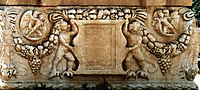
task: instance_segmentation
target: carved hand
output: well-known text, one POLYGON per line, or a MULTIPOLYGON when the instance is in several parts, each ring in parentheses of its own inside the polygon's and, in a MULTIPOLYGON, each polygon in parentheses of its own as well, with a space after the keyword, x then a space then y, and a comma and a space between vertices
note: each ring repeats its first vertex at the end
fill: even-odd
POLYGON ((129 20, 127 19, 126 18, 125 24, 128 25, 129 24, 129 20))
POLYGON ((70 22, 71 25, 74 25, 74 23, 75 25, 74 20, 71 19, 70 22))
MULTIPOLYGON (((74 47, 73 47, 69 45, 67 47, 69 51, 73 52, 74 51, 74 47)), ((67 50, 66 52, 68 52, 67 50)))

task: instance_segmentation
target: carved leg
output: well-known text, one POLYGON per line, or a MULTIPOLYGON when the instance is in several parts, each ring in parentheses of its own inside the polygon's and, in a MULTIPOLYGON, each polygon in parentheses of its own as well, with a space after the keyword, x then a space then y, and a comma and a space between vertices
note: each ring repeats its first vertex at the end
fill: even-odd
POLYGON ((72 70, 75 60, 75 59, 72 53, 71 52, 67 52, 64 56, 66 58, 67 62, 67 71, 64 71, 62 74, 61 78, 65 75, 69 77, 72 77, 74 73, 74 71, 72 70))
POLYGON ((195 45, 191 45, 191 49, 197 48, 194 50, 190 50, 193 51, 189 54, 190 56, 189 57, 193 56, 191 57, 193 57, 192 60, 192 68, 195 69, 196 69, 197 73, 199 71, 198 64, 198 57, 200 49, 199 51, 199 45, 197 44, 195 45))
POLYGON ((64 50, 66 49, 62 49, 59 45, 58 50, 56 54, 55 59, 54 58, 52 69, 50 73, 49 78, 53 78, 53 77, 61 75, 60 74, 60 73, 57 69, 57 67, 59 63, 62 59, 64 54, 64 50))
POLYGON ((53 66, 49 76, 49 78, 53 78, 53 77, 61 75, 60 74, 60 73, 57 69, 57 67, 59 63, 62 59, 62 56, 61 58, 57 57, 56 57, 53 63, 53 66))
POLYGON ((190 68, 186 70, 186 76, 187 80, 191 80, 190 81, 194 80, 195 77, 198 73, 199 72, 195 69, 190 68))
POLYGON ((133 51, 131 49, 127 54, 126 58, 125 59, 125 66, 127 70, 127 77, 136 77, 136 75, 132 68, 132 63, 131 62, 133 58, 133 51))
POLYGON ((142 53, 140 49, 139 48, 135 50, 137 51, 134 53, 134 57, 137 61, 140 68, 137 72, 137 75, 142 78, 148 79, 148 73, 146 69, 145 68, 145 60, 142 53))
POLYGON ((189 59, 188 62, 189 67, 187 68, 185 74, 186 72, 186 77, 187 79, 192 81, 192 79, 193 81, 195 77, 199 70, 198 65, 198 60, 199 48, 198 47, 200 46, 196 45, 191 45, 189 51, 190 49, 188 57, 192 57, 192 59, 189 59), (195 50, 191 50, 194 48, 197 48, 195 50))

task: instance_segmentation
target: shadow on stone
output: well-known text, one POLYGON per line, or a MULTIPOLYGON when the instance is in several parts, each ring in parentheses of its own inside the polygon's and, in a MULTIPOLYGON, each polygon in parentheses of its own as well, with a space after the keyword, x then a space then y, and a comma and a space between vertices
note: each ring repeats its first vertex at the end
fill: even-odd
POLYGON ((102 81, 98 84, 96 86, 94 89, 95 90, 112 90, 112 87, 109 83, 105 78, 105 76, 102 81))

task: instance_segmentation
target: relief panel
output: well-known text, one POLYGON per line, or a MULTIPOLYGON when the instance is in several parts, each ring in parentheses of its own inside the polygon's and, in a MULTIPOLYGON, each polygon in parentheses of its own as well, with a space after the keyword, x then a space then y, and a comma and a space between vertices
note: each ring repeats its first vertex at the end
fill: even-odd
POLYGON ((7 83, 13 82, 17 84, 22 81, 30 83, 41 82, 58 84, 62 86, 79 85, 84 82, 88 82, 99 81, 99 77, 103 77, 105 82, 107 78, 111 82, 121 84, 121 80, 125 86, 129 86, 133 88, 139 82, 156 82, 156 86, 160 81, 165 82, 177 82, 181 84, 192 81, 199 70, 197 66, 199 47, 199 35, 200 29, 195 26, 194 14, 190 9, 179 7, 167 7, 148 9, 142 9, 138 7, 105 6, 75 7, 65 6, 67 7, 48 7, 44 8, 38 7, 24 7, 25 8, 18 7, 14 8, 8 7, 1 7, 0 12, 0 73, 1 79, 7 83))

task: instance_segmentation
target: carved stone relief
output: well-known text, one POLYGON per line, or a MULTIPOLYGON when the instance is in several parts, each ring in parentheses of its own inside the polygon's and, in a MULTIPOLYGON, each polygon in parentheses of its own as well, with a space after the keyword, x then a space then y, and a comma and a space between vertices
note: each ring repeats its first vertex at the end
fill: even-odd
POLYGON ((166 10, 157 10, 154 14, 154 19, 153 26, 154 26, 156 31, 160 34, 164 36, 172 36, 176 34, 177 33, 176 29, 177 30, 179 22, 180 16, 178 15, 178 11, 175 11, 171 13, 171 15, 169 14, 169 10, 165 9, 166 10))
POLYGON ((23 41, 27 42, 25 43, 34 44, 38 44, 40 40, 41 43, 41 39, 42 39, 48 35, 49 33, 49 31, 47 31, 47 16, 45 16, 43 12, 38 10, 29 10, 25 12, 24 12, 19 23, 21 25, 19 25, 21 32, 20 31, 20 36, 24 36, 22 37, 23 39, 23 41))
MULTIPOLYGON (((172 14, 177 13, 183 13, 183 18, 185 22, 184 25, 183 31, 180 35, 179 33, 179 37, 177 37, 177 40, 174 40, 170 42, 165 43, 165 42, 156 41, 156 39, 149 33, 148 32, 148 28, 146 28, 144 24, 142 32, 143 38, 143 44, 145 44, 146 49, 153 54, 158 58, 158 63, 160 67, 162 73, 164 74, 168 72, 168 70, 172 63, 171 62, 170 58, 176 57, 176 56, 181 54, 186 51, 189 45, 192 34, 192 31, 196 29, 192 28, 194 27, 193 18, 194 18, 193 15, 194 15, 191 11, 183 9, 179 9, 179 10, 173 12, 172 14)), ((174 23, 176 22, 172 23, 172 21, 170 26, 169 23, 166 18, 166 22, 164 19, 164 21, 160 20, 160 21, 164 23, 162 24, 167 23, 164 25, 169 25, 168 28, 172 26, 174 29, 175 30, 175 24, 179 23, 180 22, 174 23)), ((167 10, 157 10, 154 14, 162 13, 169 13, 169 11, 167 10)), ((161 30, 158 32, 163 34, 170 35, 165 32, 161 30)), ((193 67, 191 68, 195 68, 194 72, 196 72, 198 71, 198 67, 193 67)), ((180 17, 180 16, 177 15, 177 17, 180 17)), ((157 16, 156 18, 153 19, 157 19, 157 16)), ((160 26, 163 27, 164 29, 164 26, 160 26)), ((196 61, 192 62, 195 63, 196 61)), ((168 14, 166 16, 167 18, 168 14)), ((176 32, 175 31, 171 31, 174 32, 176 32)), ((156 25, 155 28, 157 27, 156 25)), ((177 19, 179 18, 175 18, 177 19)), ((155 25, 154 23, 153 25, 155 25)), ((171 35, 173 34, 169 34, 171 35)))
MULTIPOLYGON (((58 19, 59 20, 55 23, 57 27, 58 31, 56 36, 52 35, 51 35, 49 39, 51 40, 51 37, 53 42, 53 39, 57 38, 57 40, 59 40, 54 43, 59 43, 59 45, 56 52, 56 55, 53 62, 53 66, 51 72, 49 76, 51 78, 58 75, 58 76, 61 75, 63 77, 65 74, 70 77, 73 76, 73 66, 75 63, 75 56, 73 52, 74 51, 73 48, 72 44, 74 36, 78 33, 78 29, 77 26, 73 20, 69 20, 69 17, 64 15, 65 14, 60 14, 63 15, 63 17, 60 17, 60 20, 58 19), (63 59, 61 58, 65 58, 67 61, 67 70, 63 72, 60 74, 59 70, 58 72, 57 69, 58 63, 63 59), (65 19, 67 21, 64 21, 64 17, 65 19), (68 25, 72 26, 70 27, 68 27, 68 25), (67 22, 68 19, 69 24, 67 22)), ((59 16, 56 15, 60 15, 59 14, 55 15, 57 14, 52 14, 50 18, 50 20, 51 18, 53 22, 55 18, 55 17, 59 18, 59 16)))
POLYGON ((142 44, 142 36, 140 34, 140 29, 141 27, 140 22, 137 21, 136 17, 142 16, 143 15, 142 19, 143 17, 144 21, 147 17, 147 14, 144 12, 139 12, 140 14, 136 16, 134 17, 136 18, 131 18, 131 19, 129 22, 127 18, 126 21, 122 29, 122 31, 124 35, 125 36, 127 41, 127 45, 126 46, 129 50, 125 58, 124 63, 125 61, 125 66, 128 72, 127 71, 127 75, 128 77, 132 76, 134 77, 136 76, 135 72, 131 69, 131 65, 132 67, 130 60, 134 59, 135 60, 136 60, 140 69, 137 72, 138 75, 143 78, 147 78, 148 80, 148 73, 146 69, 145 68, 145 60, 141 50, 142 44))
POLYGON ((50 37, 46 40, 44 41, 49 34, 50 30, 48 32, 47 28, 46 23, 47 25, 47 17, 41 12, 43 11, 35 10, 29 10, 24 12, 20 20, 20 30, 15 30, 17 31, 12 33, 17 35, 13 37, 13 41, 15 45, 15 49, 18 53, 21 56, 29 60, 28 62, 31 69, 34 74, 37 74, 37 70, 39 70, 41 66, 42 62, 42 58, 43 58, 47 55, 52 53, 56 48, 56 47, 58 44, 58 37, 55 32, 59 32, 57 28, 53 28, 53 32, 50 33, 50 37), (53 36, 57 36, 57 38, 55 37, 53 36))
POLYGON ((15 67, 13 63, 13 59, 15 58, 12 57, 13 51, 12 53, 13 49, 12 36, 11 37, 12 33, 9 29, 7 26, 6 28, 5 21, 6 23, 5 19, 6 15, 5 17, 4 13, 2 9, 0 12, 0 35, 1 49, 0 56, 1 54, 0 62, 1 60, 0 65, 0 75, 2 79, 9 80, 9 78, 13 77, 12 76, 16 77, 16 71, 15 67))
POLYGON ((93 8, 87 7, 68 7, 64 8, 62 7, 56 8, 50 7, 43 9, 39 7, 33 9, 28 7, 24 8, 25 9, 3 7, 0 11, 0 39, 1 45, 0 60, 1 78, 9 81, 20 81, 22 77, 27 78, 27 81, 33 81, 35 77, 38 81, 55 80, 65 82, 69 82, 64 76, 72 78, 73 77, 75 81, 79 81, 78 77, 91 76, 95 78, 95 75, 109 75, 115 79, 119 81, 119 77, 125 77, 125 81, 146 80, 152 81, 161 80, 167 81, 166 77, 170 77, 172 81, 185 80, 192 80, 198 71, 197 60, 199 49, 199 44, 195 42, 199 39, 198 33, 199 29, 194 24, 194 14, 188 9, 179 7, 175 8, 164 7, 162 8, 156 8, 152 10, 145 9, 141 9, 137 7, 116 7, 118 6, 108 7, 102 6, 96 7, 90 6, 93 8), (184 79, 179 79, 180 75, 184 75, 184 79), (24 71, 19 68, 20 65, 26 70, 24 71), (174 74, 173 72, 176 67, 178 71, 174 74), (22 61, 24 64, 15 65, 22 61), (157 78, 153 77, 156 75, 160 76, 157 78), (26 72, 28 74, 19 75, 26 72))

